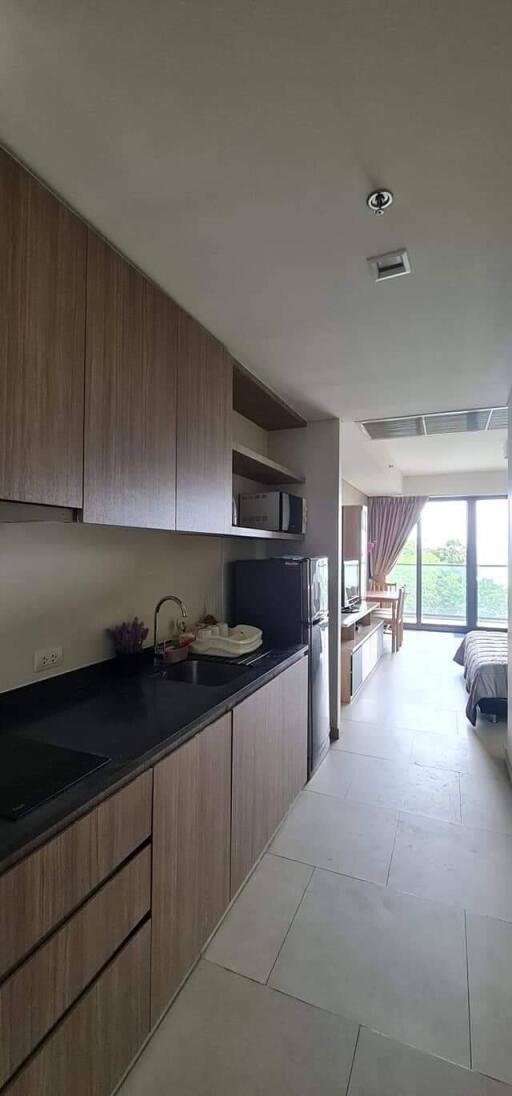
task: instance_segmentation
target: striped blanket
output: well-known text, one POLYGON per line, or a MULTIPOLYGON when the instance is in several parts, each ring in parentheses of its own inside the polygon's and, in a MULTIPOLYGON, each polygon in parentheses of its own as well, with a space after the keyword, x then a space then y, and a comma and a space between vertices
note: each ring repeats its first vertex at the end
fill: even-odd
POLYGON ((466 708, 466 715, 472 725, 476 726, 477 706, 482 699, 507 699, 508 633, 472 631, 465 636, 454 657, 454 661, 464 667, 464 675, 469 696, 466 708))

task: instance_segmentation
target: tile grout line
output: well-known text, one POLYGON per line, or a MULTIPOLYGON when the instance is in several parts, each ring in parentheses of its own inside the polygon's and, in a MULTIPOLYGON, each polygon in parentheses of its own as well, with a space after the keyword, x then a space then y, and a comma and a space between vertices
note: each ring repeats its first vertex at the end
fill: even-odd
POLYGON ((358 1026, 351 1065, 350 1069, 346 1091, 346 1096, 349 1096, 353 1072, 354 1071, 355 1061, 359 1043, 360 1035, 362 1026, 360 1023, 358 1026))
POLYGON ((268 986, 271 977, 290 932, 302 903, 307 892, 316 869, 316 868, 312 866, 310 874, 289 925, 284 937, 278 950, 278 952, 267 977, 264 984, 268 986))
POLYGON ((471 1020, 471 1006, 469 980, 469 959, 468 946, 467 923, 467 912, 465 908, 464 911, 465 948, 466 962, 467 993, 468 1015, 469 1054, 470 1069, 473 1069, 472 1035, 471 1020))
POLYGON ((385 887, 387 888, 389 884, 389 880, 391 869, 392 862, 395 850, 397 840, 398 832, 400 821, 400 812, 397 812, 397 818, 395 831, 391 853, 386 878, 385 887))

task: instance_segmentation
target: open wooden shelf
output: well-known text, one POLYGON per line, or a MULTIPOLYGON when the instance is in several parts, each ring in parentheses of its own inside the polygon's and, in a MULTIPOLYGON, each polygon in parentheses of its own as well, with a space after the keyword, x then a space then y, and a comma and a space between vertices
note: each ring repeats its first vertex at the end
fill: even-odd
POLYGON ((233 449, 232 463, 233 473, 263 484, 275 485, 289 483, 304 483, 304 478, 285 466, 237 442, 233 444, 233 449))
POLYGON ((232 526, 232 534, 237 536, 246 537, 281 540, 300 541, 304 539, 304 535, 300 534, 290 533, 282 531, 273 531, 262 529, 249 528, 238 526, 232 526))
POLYGON ((242 366, 238 362, 234 362, 233 371, 233 409, 264 429, 269 431, 302 427, 307 425, 306 420, 291 408, 277 395, 242 366))
POLYGON ((382 627, 383 623, 381 619, 372 621, 369 625, 360 625, 354 636, 348 639, 342 639, 342 650, 347 653, 352 653, 356 650, 377 631, 382 627))

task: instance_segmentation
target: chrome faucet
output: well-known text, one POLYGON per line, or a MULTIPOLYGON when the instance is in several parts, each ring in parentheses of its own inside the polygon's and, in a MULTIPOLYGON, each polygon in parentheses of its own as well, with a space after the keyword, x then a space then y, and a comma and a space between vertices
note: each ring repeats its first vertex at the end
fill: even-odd
MULTIPOLYGON (((158 615, 160 610, 164 603, 171 601, 175 603, 180 607, 183 621, 186 621, 188 615, 184 604, 179 597, 172 595, 166 595, 159 600, 155 608, 154 615, 153 646, 155 664, 159 662, 157 651, 157 643, 158 639, 157 635, 158 621, 158 615)), ((164 642, 164 652, 165 650, 165 640, 164 642)))

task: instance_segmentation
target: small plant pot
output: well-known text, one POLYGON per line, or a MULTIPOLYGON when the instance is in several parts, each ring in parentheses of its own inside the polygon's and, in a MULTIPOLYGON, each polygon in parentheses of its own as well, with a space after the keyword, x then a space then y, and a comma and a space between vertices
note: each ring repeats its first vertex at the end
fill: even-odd
POLYGON ((143 668, 145 659, 143 650, 139 650, 132 652, 122 652, 117 654, 114 665, 117 673, 121 676, 130 676, 139 673, 143 668))

